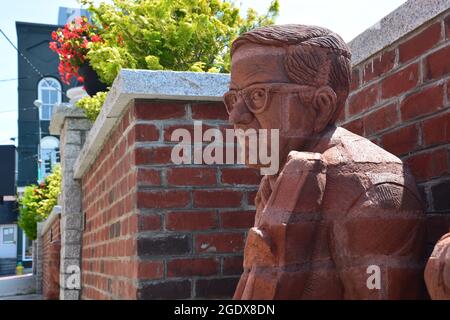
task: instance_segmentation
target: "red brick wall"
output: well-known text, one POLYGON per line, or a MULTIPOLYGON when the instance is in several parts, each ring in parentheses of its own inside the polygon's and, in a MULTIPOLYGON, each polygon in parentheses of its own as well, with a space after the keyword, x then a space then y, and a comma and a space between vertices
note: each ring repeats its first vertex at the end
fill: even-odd
POLYGON ((170 142, 171 132, 178 128, 186 128, 193 131, 193 120, 202 120, 205 128, 228 128, 226 111, 222 103, 136 101, 129 105, 120 123, 113 131, 95 162, 83 178, 82 183, 85 220, 82 255, 82 299, 145 299, 228 298, 232 295, 242 270, 242 253, 247 229, 253 225, 254 213, 254 199, 260 178, 257 171, 234 165, 174 165, 170 159, 171 151, 177 142, 170 142))
POLYGON ((43 295, 44 299, 50 299, 54 300, 59 299, 59 290, 60 268, 60 253, 61 245, 60 222, 59 215, 53 222, 42 237, 43 240, 42 245, 43 250, 42 257, 43 279, 43 295))
POLYGON ((352 90, 345 109, 340 118, 346 128, 371 140, 402 159, 406 162, 415 176, 426 204, 428 239, 430 245, 434 244, 441 235, 448 231, 450 223, 450 83, 450 16, 448 12, 432 20, 377 54, 353 68, 352 90))

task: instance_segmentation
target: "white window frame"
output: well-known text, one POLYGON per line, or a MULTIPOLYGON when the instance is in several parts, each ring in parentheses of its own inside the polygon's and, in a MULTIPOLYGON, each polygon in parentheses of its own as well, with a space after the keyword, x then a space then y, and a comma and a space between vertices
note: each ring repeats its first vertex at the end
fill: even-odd
MULTIPOLYGON (((62 93, 61 95, 62 90, 61 83, 56 79, 52 77, 45 77, 40 80, 38 84, 38 100, 42 101, 43 103, 43 97, 42 92, 44 89, 47 90, 53 90, 57 92, 57 101, 49 107, 52 108, 56 104, 60 104, 62 101, 62 93), (50 82, 56 85, 56 88, 48 85, 50 82)), ((39 109, 39 116, 40 120, 51 120, 51 113, 53 112, 50 112, 50 116, 49 118, 45 118, 44 119, 42 110, 43 108, 43 104, 39 109)))
POLYGON ((15 225, 1 225, 0 228, 1 232, 0 237, 1 235, 1 244, 15 244, 17 241, 17 234, 16 230, 15 225), (10 229, 10 227, 13 231, 13 240, 9 242, 5 242, 4 239, 4 230, 6 229, 10 229))
POLYGON ((40 144, 40 159, 42 160, 40 166, 41 166, 40 171, 41 169, 41 178, 43 179, 51 173, 52 172, 45 172, 45 154, 49 152, 51 153, 51 159, 52 167, 57 163, 56 158, 56 149, 59 148, 59 139, 53 136, 46 136, 41 139, 40 144))
POLYGON ((23 232, 22 235, 22 261, 32 261, 32 254, 31 256, 27 258, 25 254, 26 252, 26 244, 27 238, 25 232, 23 232))

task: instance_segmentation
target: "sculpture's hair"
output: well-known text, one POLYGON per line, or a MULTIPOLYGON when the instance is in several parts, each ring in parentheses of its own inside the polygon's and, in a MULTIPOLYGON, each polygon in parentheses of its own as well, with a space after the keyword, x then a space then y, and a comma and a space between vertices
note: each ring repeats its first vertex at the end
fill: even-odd
POLYGON ((351 78, 351 56, 350 49, 339 35, 325 28, 314 26, 310 26, 291 24, 286 25, 275 25, 258 28, 245 33, 239 36, 233 43, 231 51, 232 56, 240 46, 246 43, 251 43, 270 46, 283 47, 286 49, 286 56, 284 66, 288 77, 294 83, 319 87, 326 85, 330 86, 335 92, 337 96, 337 108, 332 120, 334 122, 344 106, 349 93, 349 89, 351 78))

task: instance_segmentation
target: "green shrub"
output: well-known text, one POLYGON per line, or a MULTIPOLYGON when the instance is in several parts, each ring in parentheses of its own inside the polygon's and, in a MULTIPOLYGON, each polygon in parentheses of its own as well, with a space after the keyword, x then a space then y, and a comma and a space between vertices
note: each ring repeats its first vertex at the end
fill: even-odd
POLYGON ((39 185, 32 185, 25 187, 24 193, 22 197, 19 201, 19 225, 24 231, 27 237, 33 240, 36 239, 37 233, 37 222, 42 222, 47 218, 57 203, 57 200, 61 190, 61 169, 59 165, 57 165, 53 168, 53 172, 39 185))
MULTIPOLYGON (((260 16, 254 9, 249 9, 245 18, 240 15, 240 9, 233 2, 224 0, 113 0, 109 3, 103 2, 97 4, 92 0, 79 0, 92 14, 94 22, 98 26, 102 41, 90 42, 86 56, 90 64, 105 84, 110 86, 122 68, 206 72, 230 72, 230 50, 232 41, 240 34, 257 27, 272 24, 279 11, 279 0, 273 0, 266 14, 260 16)), ((77 106, 85 110, 90 120, 96 120, 105 98, 103 94, 85 98, 78 102, 77 106)))
POLYGON ((229 52, 232 41, 240 34, 256 27, 272 24, 279 11, 279 5, 278 0, 272 2, 266 14, 260 16, 254 9, 249 9, 245 18, 240 16, 240 9, 232 1, 216 0, 114 0, 110 3, 102 2, 96 6, 93 0, 80 0, 93 15, 93 19, 98 25, 103 27, 101 34, 103 41, 89 44, 88 59, 92 67, 96 70, 103 82, 111 85, 121 68, 161 70, 226 72, 230 69, 229 52))
POLYGON ((84 110, 86 115, 89 120, 95 121, 99 113, 106 98, 107 92, 98 92, 97 94, 92 97, 87 96, 83 98, 76 102, 76 106, 84 110))

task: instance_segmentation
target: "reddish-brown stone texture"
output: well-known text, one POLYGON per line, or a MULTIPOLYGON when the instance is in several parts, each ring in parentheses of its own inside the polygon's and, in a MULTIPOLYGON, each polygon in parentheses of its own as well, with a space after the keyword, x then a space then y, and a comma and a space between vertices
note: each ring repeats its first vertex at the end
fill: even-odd
POLYGON ((447 11, 375 55, 353 67, 353 74, 361 74, 364 80, 352 87, 349 100, 341 124, 348 129, 364 136, 401 158, 410 168, 418 183, 419 190, 425 203, 427 228, 427 257, 431 253, 433 246, 450 227, 450 148, 450 47, 448 28, 450 17, 449 11, 447 11), (360 108, 358 113, 354 113, 355 108, 350 104, 353 99, 372 99, 370 95, 366 98, 360 96, 376 85, 380 86, 380 100, 368 108, 360 108), (361 123, 355 131, 355 123, 361 123), (386 55, 393 58, 386 60, 386 55))
POLYGON ((61 245, 60 222, 60 218, 57 217, 42 236, 42 256, 43 288, 42 286, 44 300, 55 300, 59 299, 59 293, 60 289, 59 285, 60 277, 60 253, 61 245))
MULTIPOLYGON (((255 199, 256 207, 255 224, 248 232, 244 252, 244 269, 233 299, 421 299, 424 293, 422 276, 425 248, 425 216, 420 195, 413 177, 399 158, 362 137, 334 125, 334 119, 344 105, 348 89, 352 86, 349 49, 340 37, 326 29, 299 25, 263 27, 242 35, 233 43, 232 52, 230 89, 224 96, 230 122, 238 129, 258 128, 278 130, 280 138, 278 148, 281 166, 277 172, 262 179, 255 199), (373 266, 377 269, 380 286, 374 289, 368 284, 373 266)), ((395 109, 399 105, 385 100, 399 93, 408 91, 418 81, 419 65, 405 66, 398 74, 388 74, 390 57, 388 53, 385 57, 385 66, 380 65, 377 71, 387 76, 385 81, 368 83, 350 98, 347 105, 347 114, 352 117, 361 113, 368 112, 384 99, 383 108, 396 117, 384 125, 371 125, 370 121, 384 120, 383 114, 372 115, 372 120, 355 119, 350 126, 358 131, 369 125, 372 132, 396 126, 400 122, 395 109)), ((395 144, 398 137, 415 147, 419 145, 419 130, 414 124, 385 139, 391 151, 400 154, 408 152, 408 148, 395 144)), ((437 166, 425 174, 438 174, 440 159, 433 159, 437 166)), ((220 250, 220 237, 210 241, 220 250)), ((227 236, 238 244, 239 238, 231 234, 227 236)), ((410 111, 410 119, 417 115, 410 111)), ((417 108, 413 104, 409 110, 417 108)), ((205 247, 196 250, 209 250, 205 247)))
POLYGON ((434 249, 430 258, 427 263, 425 271, 425 280, 427 288, 431 298, 435 300, 450 300, 450 233, 448 233, 439 240, 434 249))
POLYGON ((228 127, 225 108, 221 102, 187 102, 179 101, 165 102, 136 100, 130 104, 121 121, 107 140, 95 162, 83 178, 83 210, 85 217, 82 254, 82 299, 174 299, 197 298, 231 298, 242 269, 242 254, 246 232, 253 223, 254 215, 253 198, 260 180, 259 171, 240 166, 202 165, 174 165, 170 159, 172 148, 178 142, 171 142, 171 133, 178 128, 192 129, 193 119, 203 121, 204 129, 211 128, 223 129, 228 127))
POLYGON ((399 157, 407 163, 415 177, 425 202, 427 215, 429 252, 436 241, 450 228, 450 203, 446 200, 450 191, 449 185, 450 177, 449 157, 450 151, 450 68, 450 44, 448 36, 448 23, 450 16, 447 11, 374 56, 353 67, 353 74, 361 74, 365 80, 352 88, 346 108, 345 116, 341 123, 347 129, 368 138, 399 157), (360 97, 378 85, 380 86, 380 99, 367 108, 358 108, 359 112, 354 113, 355 107, 350 103, 356 99, 363 101, 374 101, 370 93, 366 98, 360 97), (386 61, 381 68, 381 61, 386 61), (355 128, 355 123, 361 124, 355 128))

